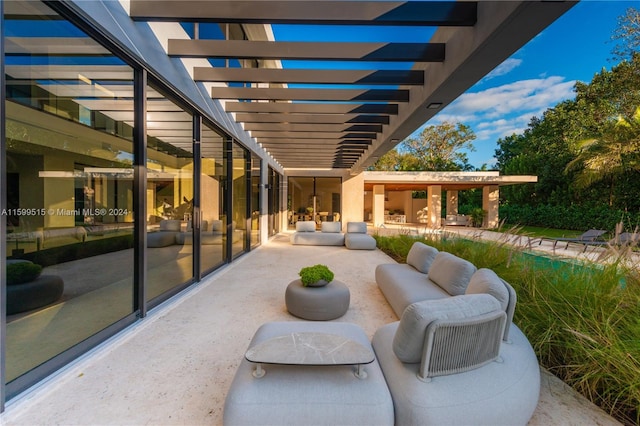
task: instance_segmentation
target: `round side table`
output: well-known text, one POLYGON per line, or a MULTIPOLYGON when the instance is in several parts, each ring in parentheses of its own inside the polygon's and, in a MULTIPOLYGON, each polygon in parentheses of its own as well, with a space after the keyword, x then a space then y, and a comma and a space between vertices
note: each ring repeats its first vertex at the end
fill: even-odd
POLYGON ((334 280, 325 286, 319 287, 304 287, 299 279, 290 283, 287 288, 285 294, 285 303, 288 311, 293 315, 300 318, 310 320, 329 320, 341 317, 345 314, 348 309, 350 301, 350 293, 348 288, 342 281, 334 280))

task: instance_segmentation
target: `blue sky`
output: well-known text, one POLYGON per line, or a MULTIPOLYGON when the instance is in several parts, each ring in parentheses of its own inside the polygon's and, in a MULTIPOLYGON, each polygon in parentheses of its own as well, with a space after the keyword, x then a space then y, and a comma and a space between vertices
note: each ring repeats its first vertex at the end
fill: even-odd
MULTIPOLYGON (((438 113, 427 125, 433 125, 444 121, 461 122, 471 127, 478 138, 474 141, 475 152, 468 153, 470 163, 478 168, 485 163, 490 166, 495 165, 496 142, 499 138, 524 131, 533 116, 541 116, 544 111, 564 100, 576 97, 573 88, 576 81, 590 82, 596 72, 613 67, 611 51, 614 45, 610 39, 619 17, 630 7, 640 8, 640 1, 587 1, 580 2, 451 104, 438 113)), ((419 134, 424 126, 413 133, 419 134)))
MULTIPOLYGON (((610 60, 612 47, 611 36, 619 17, 630 7, 640 8, 640 0, 617 1, 583 0, 548 27, 460 97, 441 111, 425 125, 433 125, 445 121, 461 122, 471 127, 477 136, 474 145, 476 151, 468 153, 470 163, 478 168, 486 163, 490 167, 495 164, 494 156, 498 138, 525 131, 532 116, 541 116, 544 111, 564 100, 575 98, 573 88, 576 81, 588 82, 604 67, 609 69, 615 64, 610 60)), ((342 27, 322 26, 272 25, 276 40, 283 41, 349 41, 428 42, 435 29, 424 27, 376 27, 358 26, 342 27)), ((284 68, 333 68, 337 65, 331 62, 283 61, 284 68)), ((399 68, 397 63, 375 64, 359 63, 341 63, 340 68, 399 68)), ((424 124, 411 135, 416 136, 423 130, 424 124)), ((406 68, 410 68, 412 64, 402 64, 406 68)))

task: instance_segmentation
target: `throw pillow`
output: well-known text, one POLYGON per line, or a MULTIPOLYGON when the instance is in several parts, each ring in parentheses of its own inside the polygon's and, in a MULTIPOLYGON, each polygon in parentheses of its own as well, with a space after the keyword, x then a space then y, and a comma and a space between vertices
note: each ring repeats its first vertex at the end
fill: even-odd
POLYGON ((465 293, 471 277, 477 269, 474 265, 466 260, 446 252, 438 252, 428 272, 428 278, 443 289, 453 296, 462 295, 465 293))
POLYGON ((420 242, 415 242, 411 247, 407 256, 406 263, 421 272, 427 274, 438 252, 437 248, 432 247, 420 242))

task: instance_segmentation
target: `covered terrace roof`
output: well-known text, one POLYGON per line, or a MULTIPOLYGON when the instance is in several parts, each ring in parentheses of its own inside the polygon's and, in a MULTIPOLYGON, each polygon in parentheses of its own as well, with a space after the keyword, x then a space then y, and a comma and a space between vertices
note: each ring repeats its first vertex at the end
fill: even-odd
POLYGON ((206 60, 210 65, 189 67, 196 82, 209 84, 211 97, 220 101, 228 112, 286 169, 350 169, 354 174, 364 170, 479 80, 574 5, 573 1, 238 1, 130 0, 130 15, 134 20, 172 22, 191 27, 189 38, 168 39, 167 54, 173 58, 206 60), (223 28, 223 37, 208 37, 200 28, 213 23, 223 28), (376 40, 363 40, 361 29, 377 27, 376 40), (240 36, 228 37, 239 26, 242 30, 240 36), (281 32, 291 36, 279 38, 281 32), (415 28, 421 29, 417 38, 415 28))
POLYGON ((497 172, 413 172, 409 171, 405 172, 382 172, 366 171, 364 174, 364 189, 368 191, 372 190, 374 185, 384 185, 385 190, 398 191, 402 191, 411 190, 415 191, 424 190, 427 186, 434 185, 442 186, 442 190, 463 190, 495 185, 500 186, 537 182, 537 176, 502 176, 497 172))

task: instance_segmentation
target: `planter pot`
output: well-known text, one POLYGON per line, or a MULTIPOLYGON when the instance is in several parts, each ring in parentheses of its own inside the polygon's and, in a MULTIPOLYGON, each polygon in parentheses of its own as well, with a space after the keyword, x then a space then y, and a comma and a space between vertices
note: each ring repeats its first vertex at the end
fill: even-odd
POLYGON ((320 280, 313 283, 308 284, 307 287, 321 287, 325 286, 330 283, 329 282, 325 280, 320 280))

